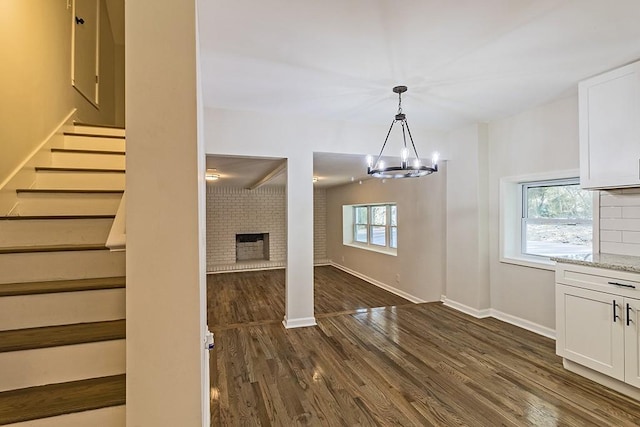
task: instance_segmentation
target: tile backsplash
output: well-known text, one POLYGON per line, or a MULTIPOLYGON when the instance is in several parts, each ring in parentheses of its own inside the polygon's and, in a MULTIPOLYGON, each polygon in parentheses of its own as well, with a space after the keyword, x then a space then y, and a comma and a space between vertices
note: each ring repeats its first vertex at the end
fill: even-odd
POLYGON ((640 188, 627 189, 606 191, 601 191, 600 196, 600 252, 605 253, 640 256, 640 188))

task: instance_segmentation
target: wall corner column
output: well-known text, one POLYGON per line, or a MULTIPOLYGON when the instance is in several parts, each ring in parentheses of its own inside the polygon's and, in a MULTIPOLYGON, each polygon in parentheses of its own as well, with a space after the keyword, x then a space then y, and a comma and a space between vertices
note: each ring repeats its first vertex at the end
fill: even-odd
POLYGON ((314 313, 314 284, 313 225, 313 153, 309 151, 295 154, 288 158, 287 171, 287 255, 285 309, 285 315, 283 323, 286 328, 312 326, 316 324, 314 313))

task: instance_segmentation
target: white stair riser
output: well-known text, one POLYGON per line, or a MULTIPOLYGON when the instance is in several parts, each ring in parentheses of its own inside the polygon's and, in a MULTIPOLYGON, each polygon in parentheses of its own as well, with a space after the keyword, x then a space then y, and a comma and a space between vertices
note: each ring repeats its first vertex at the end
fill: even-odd
POLYGON ((115 169, 125 169, 125 156, 116 154, 97 154, 87 153, 67 152, 61 151, 59 152, 53 152, 52 155, 51 165, 55 167, 73 167, 92 168, 115 169))
POLYGON ((57 383, 122 374, 125 373, 125 362, 126 356, 125 339, 116 340, 20 351, 0 353, 0 392, 10 390, 57 383))
POLYGON ((35 193, 20 193, 18 197, 18 204, 17 211, 19 215, 60 215, 93 214, 97 215, 104 214, 112 215, 116 213, 122 196, 121 194, 89 194, 35 193))
POLYGON ((19 283, 37 281, 67 280, 76 279, 110 277, 125 276, 125 252, 111 252, 107 250, 97 250, 95 251, 53 252, 34 253, 0 254, 0 283, 19 283))
POLYGON ((100 127, 86 126, 76 125, 73 129, 73 133, 89 134, 96 135, 108 135, 121 136, 125 136, 125 130, 123 129, 100 127))
POLYGON ((104 408, 82 412, 35 420, 11 424, 8 426, 13 427, 85 427, 89 426, 96 427, 125 427, 126 423, 126 418, 125 405, 112 407, 104 408))
POLYGON ((125 140, 120 138, 110 138, 90 137, 70 135, 64 135, 64 148, 75 149, 89 149, 100 150, 121 151, 125 151, 125 140))
POLYGON ((83 172, 41 171, 36 173, 36 179, 35 188, 68 189, 90 189, 121 190, 125 189, 125 173, 99 172, 83 172))
POLYGON ((40 245, 79 244, 94 244, 105 243, 113 221, 110 217, 102 219, 67 219, 19 220, 0 220, 0 247, 10 247, 40 245))
POLYGON ((0 298, 0 330, 9 330, 80 323, 125 319, 125 289, 114 289, 43 294, 13 296, 0 298))

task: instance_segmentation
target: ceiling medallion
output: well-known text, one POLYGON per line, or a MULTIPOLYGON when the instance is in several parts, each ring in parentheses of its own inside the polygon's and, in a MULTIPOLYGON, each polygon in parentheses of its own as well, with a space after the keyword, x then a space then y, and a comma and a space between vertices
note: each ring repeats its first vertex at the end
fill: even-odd
POLYGON ((372 176, 378 178, 412 178, 425 176, 438 171, 438 153, 434 153, 430 166, 422 165, 413 140, 405 115, 402 110, 402 93, 407 91, 407 86, 397 86, 393 88, 393 92, 399 95, 398 110, 393 120, 385 139, 379 154, 374 163, 373 156, 367 156, 367 173, 372 176), (403 146, 401 152, 401 158, 400 165, 396 166, 385 166, 384 160, 381 160, 384 150, 394 126, 398 121, 402 127, 403 146), (411 143, 412 153, 407 145, 407 134, 411 143))

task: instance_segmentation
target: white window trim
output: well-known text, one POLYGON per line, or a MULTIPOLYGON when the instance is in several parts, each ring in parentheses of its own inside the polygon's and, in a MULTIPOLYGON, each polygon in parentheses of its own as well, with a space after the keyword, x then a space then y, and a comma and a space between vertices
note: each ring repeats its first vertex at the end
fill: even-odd
MULTIPOLYGON (((348 205, 343 205, 343 245, 351 247, 370 251, 393 256, 397 256, 397 248, 392 248, 389 246, 382 246, 373 244, 354 241, 354 222, 353 215, 354 207, 363 206, 376 206, 395 205, 397 210, 397 202, 383 202, 381 203, 363 203, 348 205)), ((389 222, 386 226, 388 231, 386 237, 389 244, 390 245, 390 218, 387 218, 387 222, 389 222)), ((367 228, 368 238, 370 241, 370 224, 368 218, 367 228)))
MULTIPOLYGON (((528 267, 554 271, 556 262, 540 256, 522 254, 522 238, 521 229, 523 204, 522 199, 522 183, 540 181, 570 179, 579 176, 579 169, 505 177, 500 179, 499 251, 500 262, 528 267)), ((599 192, 595 191, 593 203, 593 234, 592 249, 593 253, 599 253, 599 192)))

